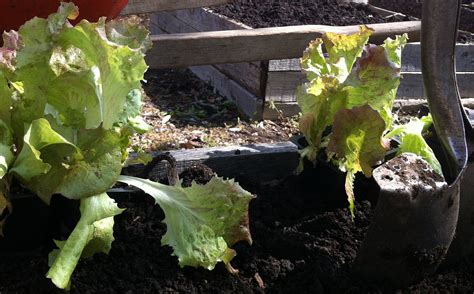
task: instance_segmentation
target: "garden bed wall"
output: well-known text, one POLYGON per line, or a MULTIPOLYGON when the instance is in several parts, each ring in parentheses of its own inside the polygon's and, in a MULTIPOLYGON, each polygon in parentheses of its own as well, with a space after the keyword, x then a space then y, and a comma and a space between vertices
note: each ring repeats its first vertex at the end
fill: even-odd
MULTIPOLYGON (((202 79, 210 82, 220 93, 236 102, 241 112, 248 117, 270 119, 276 118, 279 114, 274 107, 287 115, 297 114, 299 111, 294 94, 297 86, 306 80, 301 72, 298 59, 285 59, 245 63, 199 66, 190 67, 192 71, 202 79)), ((251 29, 251 27, 221 15, 215 13, 205 8, 195 8, 197 9, 180 10, 156 13, 151 16, 152 34, 169 33, 183 33, 217 31, 241 29, 251 29)), ((409 43, 403 54, 403 64, 402 69, 403 79, 400 86, 397 99, 401 100, 424 99, 424 93, 421 73, 420 50, 420 43, 409 43)), ((474 98, 474 45, 458 45, 457 60, 458 82, 462 98, 474 98)), ((374 11, 386 17, 397 13, 371 6, 374 11)))

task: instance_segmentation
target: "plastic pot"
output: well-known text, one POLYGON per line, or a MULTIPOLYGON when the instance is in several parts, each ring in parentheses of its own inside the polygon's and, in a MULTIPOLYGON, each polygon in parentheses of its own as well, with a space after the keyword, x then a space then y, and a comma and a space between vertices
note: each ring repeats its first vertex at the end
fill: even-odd
MULTIPOLYGON (((46 17, 57 10, 61 1, 57 0, 32 0, 28 1, 14 0, 0 0, 0 32, 7 31, 12 29, 16 30, 24 23, 28 20, 36 16, 41 17, 46 17)), ((104 16, 108 18, 114 18, 118 16, 123 8, 127 5, 128 0, 75 0, 74 3, 79 7, 80 13, 78 20, 85 19, 92 21, 96 21, 99 17, 104 16)))

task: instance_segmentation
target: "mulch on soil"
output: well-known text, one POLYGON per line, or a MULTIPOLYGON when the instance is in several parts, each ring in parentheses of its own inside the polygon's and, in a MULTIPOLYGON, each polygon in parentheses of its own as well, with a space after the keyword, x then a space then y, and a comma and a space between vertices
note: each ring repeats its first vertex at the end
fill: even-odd
MULTIPOLYGON (((368 201, 360 201, 357 205, 356 218, 352 222, 344 197, 338 199, 329 183, 324 183, 331 188, 326 192, 322 181, 307 181, 315 174, 308 174, 305 183, 303 178, 292 177, 279 184, 269 183, 247 188, 259 196, 250 204, 250 225, 254 242, 252 246, 242 243, 235 245, 238 254, 231 264, 241 272, 236 276, 229 274, 221 264, 213 271, 190 268, 180 268, 169 247, 160 247, 160 240, 167 227, 161 223, 164 216, 160 208, 154 205, 151 198, 144 196, 118 198, 119 205, 128 209, 116 219, 115 234, 116 240, 108 256, 101 254, 80 262, 73 276, 71 293, 391 293, 397 290, 385 285, 369 283, 351 274, 351 265, 370 222, 371 206, 368 201), (315 193, 315 186, 320 189, 315 193)), ((44 276, 47 270, 46 252, 35 256, 10 256, 0 258, 0 293, 60 293, 44 276)), ((474 290, 474 257, 470 257, 457 267, 446 270, 407 289, 402 289, 402 293, 427 293, 447 291, 451 293, 462 293, 474 290)))
POLYGON ((387 19, 369 10, 365 5, 355 4, 339 4, 337 0, 288 1, 258 0, 237 0, 232 3, 221 6, 210 8, 215 12, 240 21, 243 23, 255 28, 283 26, 311 24, 317 24, 337 26, 363 24, 382 23, 406 20, 399 17, 387 19))
POLYGON ((153 130, 143 135, 137 135, 132 138, 132 147, 148 151, 182 149, 250 144, 259 143, 271 143, 285 141, 298 132, 297 118, 281 118, 275 121, 249 121, 242 119, 235 104, 217 93, 214 88, 201 80, 190 71, 186 69, 171 69, 169 70, 148 70, 145 76, 147 82, 143 84, 146 95, 142 115, 147 123, 152 126, 153 130))

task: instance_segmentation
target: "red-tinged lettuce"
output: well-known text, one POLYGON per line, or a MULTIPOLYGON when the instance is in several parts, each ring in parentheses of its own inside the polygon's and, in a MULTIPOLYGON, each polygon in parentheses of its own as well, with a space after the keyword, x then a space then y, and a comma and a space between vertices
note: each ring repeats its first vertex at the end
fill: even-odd
MULTIPOLYGON (((342 171, 346 172, 346 192, 353 214, 354 204, 353 181, 357 172, 363 172, 367 177, 371 176, 373 166, 382 160, 388 147, 384 134, 391 130, 393 121, 392 110, 396 92, 400 82, 401 52, 407 41, 407 35, 399 36, 394 40, 389 38, 380 46, 366 44, 373 31, 362 25, 360 32, 350 35, 326 34, 312 42, 306 50, 301 61, 303 71, 307 74, 308 82, 297 89, 297 100, 302 112, 300 123, 300 129, 305 136, 309 146, 301 151, 301 155, 314 162, 319 152, 324 149, 328 156, 342 171), (328 56, 323 55, 323 43, 328 56)), ((400 128, 396 132, 405 135, 399 152, 412 152, 427 158, 436 171, 440 170, 436 164, 434 155, 427 148, 426 143, 418 130, 413 131, 412 125, 400 128)))
MULTIPOLYGON (((24 24, 17 32, 4 33, 4 47, 0 48, 0 214, 7 208, 11 211, 8 193, 12 180, 16 179, 47 203, 54 193, 80 201, 81 218, 66 241, 56 241, 58 248, 50 254, 50 269, 47 275, 59 288, 66 288, 69 284, 72 273, 80 257, 89 257, 98 252, 109 252, 113 239, 113 217, 122 211, 105 192, 117 182, 128 155, 129 137, 136 132, 146 132, 149 128, 141 117, 142 95, 141 81, 147 68, 143 55, 151 44, 147 31, 138 25, 137 19, 118 20, 105 23, 104 17, 94 24, 84 20, 74 26, 68 21, 77 17, 79 9, 71 3, 62 3, 57 13, 50 15, 47 19, 35 18, 24 24)), ((250 240, 247 216, 248 203, 252 197, 235 183, 216 178, 205 186, 194 185, 187 189, 142 183, 166 212, 168 229, 162 243, 171 245, 181 265, 202 266, 210 269, 221 260, 231 269, 229 262, 236 253, 228 247, 242 239, 250 240)), ((140 183, 140 179, 126 178, 131 183, 140 183)), ((0 222, 0 234, 4 222, 0 222)))
POLYGON ((380 114, 368 105, 359 107, 355 107, 351 109, 342 109, 338 111, 334 119, 333 130, 327 149, 328 152, 334 154, 341 170, 346 172, 346 191, 349 200, 351 213, 353 214, 354 208, 354 204, 353 181, 357 172, 363 172, 365 176, 372 177, 372 167, 384 159, 387 148, 383 141, 383 135, 385 131, 385 123, 380 114))

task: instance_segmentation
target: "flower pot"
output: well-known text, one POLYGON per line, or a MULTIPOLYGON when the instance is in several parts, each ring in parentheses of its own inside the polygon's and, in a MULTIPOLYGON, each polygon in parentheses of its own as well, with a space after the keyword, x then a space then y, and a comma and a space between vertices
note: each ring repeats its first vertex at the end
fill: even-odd
MULTIPOLYGON (((16 30, 24 23, 28 20, 36 16, 41 17, 46 17, 50 14, 56 11, 59 5, 60 1, 56 0, 35 0, 31 1, 9 0, 0 0, 0 31, 11 30, 11 29, 16 30)), ((96 21, 99 17, 104 16, 108 18, 114 18, 118 16, 121 11, 127 4, 129 0, 102 0, 98 1, 90 0, 75 0, 74 3, 79 7, 80 13, 78 20, 85 19, 92 21, 96 21)))

